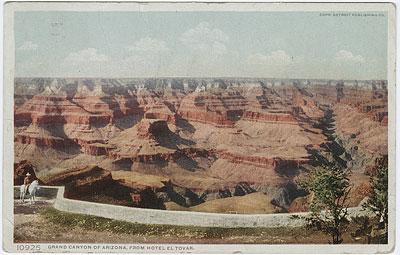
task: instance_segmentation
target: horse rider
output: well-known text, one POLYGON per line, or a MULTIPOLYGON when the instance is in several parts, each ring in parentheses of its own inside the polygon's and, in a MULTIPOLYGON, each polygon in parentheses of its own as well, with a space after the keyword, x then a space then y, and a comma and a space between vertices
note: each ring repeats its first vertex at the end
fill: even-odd
POLYGON ((29 172, 25 175, 27 176, 24 178, 25 192, 24 190, 25 194, 28 194, 28 190, 29 186, 31 183, 31 175, 29 172))

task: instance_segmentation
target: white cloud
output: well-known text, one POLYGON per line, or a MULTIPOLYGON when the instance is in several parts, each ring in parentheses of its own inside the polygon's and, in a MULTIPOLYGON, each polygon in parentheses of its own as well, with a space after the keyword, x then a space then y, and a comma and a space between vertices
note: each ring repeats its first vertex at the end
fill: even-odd
POLYGON ((189 76, 226 76, 228 72, 231 72, 231 68, 229 68, 232 57, 229 53, 227 43, 229 43, 230 39, 228 35, 220 29, 213 26, 207 22, 202 22, 194 27, 189 29, 182 33, 178 40, 181 42, 183 47, 180 48, 177 54, 171 56, 171 60, 168 64, 168 75, 189 76))
POLYGON ((360 55, 352 55, 354 54, 350 52, 345 50, 341 50, 337 52, 336 53, 333 58, 334 62, 338 63, 351 64, 361 64, 365 63, 365 62, 364 58, 360 55))
POLYGON ((330 62, 330 65, 328 65, 328 69, 324 70, 327 74, 329 76, 342 79, 354 79, 354 77, 366 77, 365 73, 366 74, 372 73, 371 68, 371 63, 366 64, 364 57, 360 55, 355 55, 351 52, 346 50, 340 50, 335 53, 330 62))
POLYGON ((279 78, 298 77, 300 73, 304 71, 305 56, 294 56, 290 55, 284 50, 281 49, 279 50, 272 51, 267 54, 259 53, 252 54, 247 57, 241 61, 241 68, 237 70, 244 76, 264 77, 275 78, 279 78))
POLYGON ((70 53, 65 59, 66 62, 75 63, 94 62, 105 62, 109 60, 107 56, 103 54, 98 53, 96 48, 89 48, 87 49, 86 49, 75 52, 70 53))
POLYGON ((227 52, 227 48, 226 48, 225 44, 224 44, 220 42, 217 41, 213 43, 212 48, 212 53, 216 54, 217 55, 222 55, 226 53, 227 52))
POLYGON ((64 61, 57 63, 58 69, 65 73, 69 73, 73 76, 78 77, 87 77, 100 76, 105 75, 110 65, 111 61, 109 57, 104 54, 99 53, 96 48, 89 48, 81 50, 74 52, 72 52, 65 57, 64 61))
POLYGON ((190 49, 201 52, 207 52, 210 54, 221 55, 226 53, 227 51, 226 45, 230 40, 229 36, 221 30, 217 28, 213 27, 207 22, 201 22, 194 28, 192 28, 183 33, 180 40, 184 45, 190 49))
POLYGON ((120 66, 121 70, 126 70, 123 72, 129 73, 140 76, 148 76, 152 74, 158 74, 162 75, 162 73, 168 65, 166 60, 169 53, 169 49, 166 44, 165 41, 149 37, 145 37, 138 40, 134 42, 132 46, 126 47, 131 54, 125 58, 121 60, 115 60, 118 62, 117 66, 120 66))
POLYGON ((272 51, 269 55, 265 55, 261 53, 257 53, 255 54, 249 55, 245 62, 250 65, 258 65, 271 67, 272 66, 287 66, 293 64, 293 59, 283 50, 275 50, 277 51, 272 51))
POLYGON ((167 66, 166 60, 169 50, 164 41, 147 37, 136 41, 130 46, 125 48, 126 51, 124 57, 111 56, 100 53, 96 48, 89 48, 70 53, 65 57, 64 61, 60 62, 61 68, 65 73, 78 73, 74 76, 85 76, 83 77, 99 76, 103 77, 108 76, 145 76, 161 74, 162 75, 163 68, 167 66))
POLYGON ((144 38, 142 38, 135 42, 132 46, 128 47, 128 50, 134 55, 139 55, 144 56, 142 55, 151 56, 156 56, 164 54, 168 52, 169 50, 167 47, 165 42, 161 40, 155 39, 148 37, 144 38))
POLYGON ((25 41, 21 46, 16 49, 19 50, 26 50, 24 51, 31 50, 36 50, 38 48, 38 44, 36 44, 31 41, 25 41))

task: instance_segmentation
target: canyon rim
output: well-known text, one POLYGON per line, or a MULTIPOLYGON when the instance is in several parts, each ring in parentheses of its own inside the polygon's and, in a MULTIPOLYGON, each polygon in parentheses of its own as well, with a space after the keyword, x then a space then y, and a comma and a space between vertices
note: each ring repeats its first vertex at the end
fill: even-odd
MULTIPOLYGON (((373 227, 380 222, 363 207, 372 196, 374 188, 371 179, 377 178, 380 167, 389 168, 389 197, 394 197, 394 72, 392 28, 393 9, 390 4, 353 5, 346 3, 335 7, 331 4, 289 5, 288 9, 282 5, 256 4, 258 8, 245 4, 242 11, 235 10, 236 4, 217 5, 191 4, 96 4, 91 7, 83 3, 69 7, 56 3, 42 4, 8 4, 7 14, 12 13, 12 29, 6 30, 6 38, 13 38, 10 57, 6 65, 11 71, 5 78, 5 111, 4 179, 8 195, 13 188, 15 195, 9 202, 14 211, 4 216, 13 223, 9 249, 21 251, 24 243, 37 243, 41 251, 66 251, 62 245, 51 248, 42 244, 85 243, 103 243, 122 244, 189 244, 188 251, 206 252, 205 244, 214 244, 217 248, 227 244, 238 245, 230 252, 247 248, 247 244, 288 244, 297 245, 328 244, 329 238, 305 228, 300 219, 311 211, 315 195, 299 183, 309 178, 315 168, 327 165, 335 165, 348 172, 350 187, 345 206, 352 209, 351 225, 343 234, 344 242, 338 250, 353 246, 349 251, 377 252, 390 250, 394 240, 394 202, 389 200, 389 222, 386 234, 373 227), (36 203, 24 203, 18 199, 20 186, 35 179, 41 184, 36 203), (204 220, 192 226, 184 220, 191 214, 204 220), (42 237, 37 237, 38 224, 43 224, 42 237), (263 219, 268 216, 275 217, 268 225, 263 219), (63 228, 62 234, 52 230, 52 226, 63 228), (111 6, 111 11, 96 10, 104 6, 111 6), (100 240, 86 238, 90 233, 100 240), (363 219, 366 226, 357 225, 363 219), (192 10, 196 6, 203 11, 192 10)), ((158 252, 144 249, 134 252, 158 252)))

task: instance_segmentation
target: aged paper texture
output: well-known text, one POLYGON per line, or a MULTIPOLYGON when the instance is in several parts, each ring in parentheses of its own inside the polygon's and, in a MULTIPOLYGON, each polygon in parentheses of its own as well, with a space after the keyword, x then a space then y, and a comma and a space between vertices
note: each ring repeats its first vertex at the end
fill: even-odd
POLYGON ((5 5, 4 78, 3 245, 6 252, 31 253, 45 252, 108 253, 388 253, 394 249, 395 236, 395 6, 389 3, 117 3, 46 3, 10 2, 5 5))

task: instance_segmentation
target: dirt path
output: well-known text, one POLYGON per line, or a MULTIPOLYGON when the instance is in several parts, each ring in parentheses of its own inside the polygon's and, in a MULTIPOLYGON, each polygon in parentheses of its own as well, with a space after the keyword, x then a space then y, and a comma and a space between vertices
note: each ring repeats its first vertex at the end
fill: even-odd
POLYGON ((30 204, 30 203, 26 201, 23 203, 19 201, 15 201, 14 204, 14 214, 17 215, 21 214, 26 215, 38 214, 40 208, 42 208, 50 206, 54 203, 54 200, 39 200, 34 203, 35 204, 30 204))

